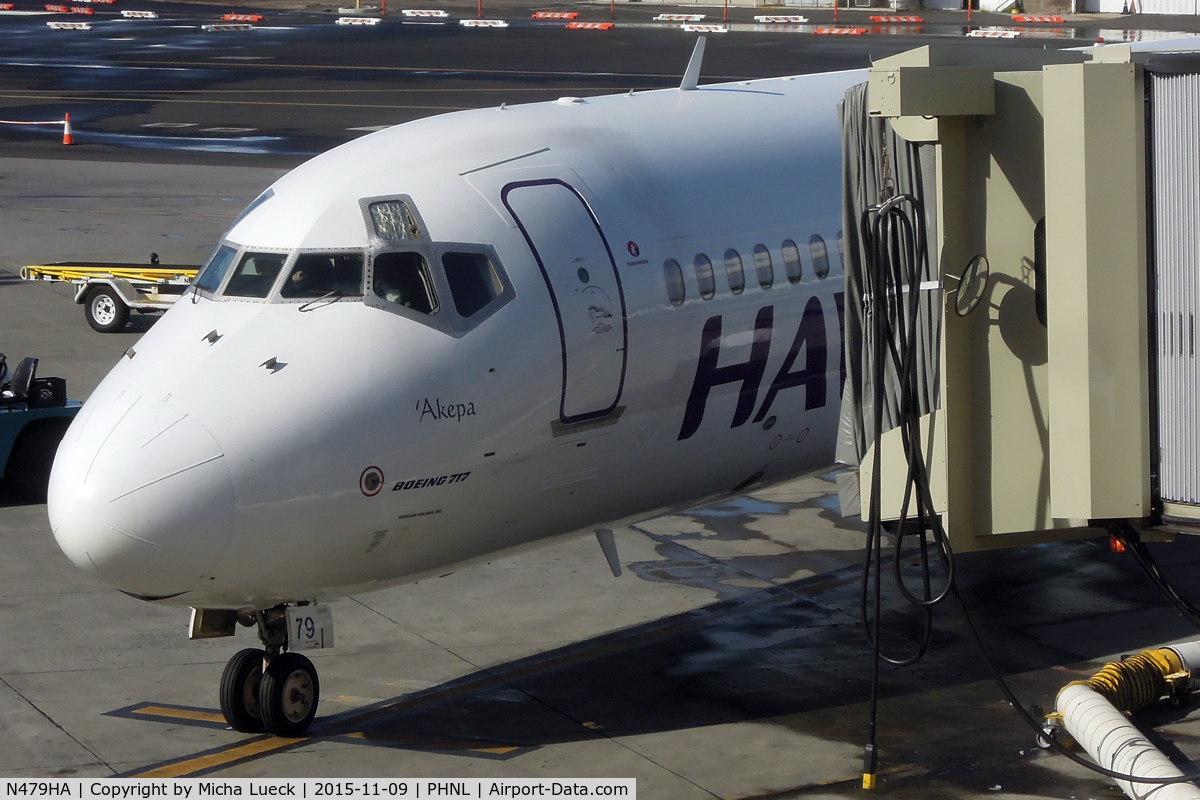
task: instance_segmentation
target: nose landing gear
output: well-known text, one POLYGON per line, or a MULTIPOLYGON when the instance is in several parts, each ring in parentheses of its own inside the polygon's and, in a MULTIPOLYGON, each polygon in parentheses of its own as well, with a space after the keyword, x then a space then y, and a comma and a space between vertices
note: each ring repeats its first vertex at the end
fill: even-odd
POLYGON ((308 658, 298 653, 287 652, 286 606, 255 612, 252 619, 247 617, 243 624, 256 624, 265 649, 244 649, 235 654, 226 665, 220 684, 220 705, 223 716, 234 730, 247 733, 267 731, 281 737, 297 737, 303 735, 315 717, 319 696, 319 682, 315 667, 308 658))

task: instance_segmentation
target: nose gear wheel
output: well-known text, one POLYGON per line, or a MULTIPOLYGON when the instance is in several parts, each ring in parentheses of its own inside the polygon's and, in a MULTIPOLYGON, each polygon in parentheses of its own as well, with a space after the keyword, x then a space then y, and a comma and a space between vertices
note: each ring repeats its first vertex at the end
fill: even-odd
POLYGON ((272 658, 263 674, 259 690, 259 703, 263 723, 268 731, 282 737, 297 737, 302 735, 314 719, 319 698, 319 682, 315 668, 309 659, 299 653, 287 652, 272 658))
POLYGON ((264 650, 249 648, 237 652, 227 664, 222 675, 220 686, 220 708, 225 719, 234 730, 247 733, 263 732, 264 726, 261 714, 259 696, 263 672, 264 650))

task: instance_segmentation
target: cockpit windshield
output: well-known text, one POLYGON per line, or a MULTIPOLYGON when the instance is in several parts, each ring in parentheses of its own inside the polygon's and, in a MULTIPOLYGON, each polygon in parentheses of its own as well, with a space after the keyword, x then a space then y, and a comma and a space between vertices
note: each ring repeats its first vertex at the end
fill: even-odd
POLYGON ((223 294, 228 297, 267 298, 287 256, 287 254, 246 252, 243 256, 237 269, 230 279, 223 294))
POLYGON ((222 246, 215 251, 207 263, 199 273, 194 283, 196 288, 210 292, 215 292, 220 286, 236 255, 236 250, 226 246, 222 246))
POLYGON ((298 256, 280 291, 281 298, 318 298, 332 294, 355 296, 362 294, 363 260, 362 253, 343 253, 329 254, 305 253, 298 256))

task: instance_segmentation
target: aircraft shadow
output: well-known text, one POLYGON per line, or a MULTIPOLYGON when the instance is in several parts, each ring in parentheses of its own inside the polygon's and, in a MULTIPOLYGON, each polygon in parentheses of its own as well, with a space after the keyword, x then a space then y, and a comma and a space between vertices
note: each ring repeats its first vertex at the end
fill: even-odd
MULTIPOLYGON (((830 573, 757 590, 692 611, 480 671, 445 685, 318 721, 311 733, 332 737, 351 731, 373 744, 451 749, 492 746, 521 749, 571 741, 753 721, 791 725, 803 718, 803 731, 861 744, 870 684, 870 653, 858 620, 860 569, 849 566, 830 573)), ((1106 539, 959 555, 959 587, 999 669, 1012 678, 1023 701, 1051 706, 1060 687, 1095 670, 1079 663, 1160 644, 1196 632, 1164 602, 1128 556, 1109 553, 1106 539)), ((884 714, 902 715, 911 732, 943 739, 975 726, 981 749, 997 736, 1020 735, 1024 747, 1033 739, 1005 704, 950 600, 936 612, 930 653, 914 667, 883 669, 884 714)), ((1171 581, 1187 595, 1200 574, 1200 544, 1182 536, 1175 544, 1153 545, 1171 581)), ((886 649, 908 651, 921 627, 911 613, 894 608, 884 616, 886 649)))

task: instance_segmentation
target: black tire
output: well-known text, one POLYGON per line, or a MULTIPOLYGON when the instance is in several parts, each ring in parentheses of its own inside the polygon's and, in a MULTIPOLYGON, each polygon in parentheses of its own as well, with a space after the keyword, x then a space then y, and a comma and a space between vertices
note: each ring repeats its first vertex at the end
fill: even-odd
POLYGON ((6 483, 23 499, 31 503, 46 503, 48 483, 55 455, 59 444, 72 420, 62 417, 56 417, 31 422, 21 431, 10 452, 4 473, 6 483))
POLYGON ((225 719, 234 730, 247 733, 261 732, 264 728, 259 702, 264 650, 249 648, 240 651, 231 658, 223 672, 220 685, 220 708, 225 719))
POLYGON ((124 329, 129 319, 130 313, 130 308, 110 286, 98 286, 90 291, 85 299, 84 305, 85 317, 89 325, 95 330, 102 333, 115 333, 124 329))
POLYGON ((301 654, 288 652, 273 658, 264 673, 260 687, 259 699, 263 722, 266 729, 277 736, 292 738, 301 736, 307 729, 315 717, 319 696, 319 682, 315 668, 310 660, 301 654))

